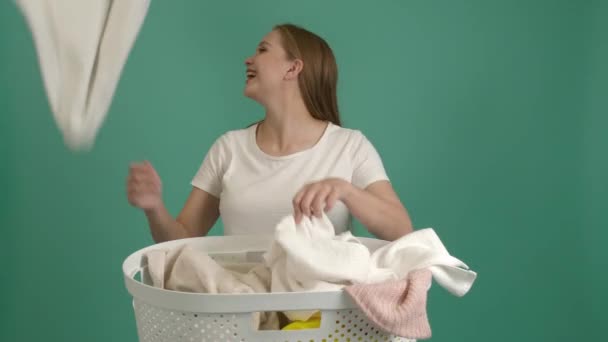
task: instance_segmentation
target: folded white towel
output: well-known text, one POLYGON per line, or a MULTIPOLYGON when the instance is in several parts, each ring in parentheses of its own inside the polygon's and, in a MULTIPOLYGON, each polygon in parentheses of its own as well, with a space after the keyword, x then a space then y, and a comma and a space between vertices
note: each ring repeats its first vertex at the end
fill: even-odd
POLYGON ((74 0, 15 0, 25 18, 32 33, 46 91, 52 112, 66 144, 71 150, 88 150, 92 148, 98 132, 104 121, 125 63, 147 14, 150 0, 96 0, 92 1, 74 0))

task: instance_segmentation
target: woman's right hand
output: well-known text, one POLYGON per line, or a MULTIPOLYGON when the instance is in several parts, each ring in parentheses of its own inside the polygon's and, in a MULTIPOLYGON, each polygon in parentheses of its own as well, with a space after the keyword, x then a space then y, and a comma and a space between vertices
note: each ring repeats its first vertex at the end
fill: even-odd
POLYGON ((162 185, 161 180, 156 171, 150 163, 146 161, 139 163, 134 163, 130 165, 129 173, 127 179, 127 196, 130 204, 146 211, 158 209, 163 206, 162 197, 162 185))

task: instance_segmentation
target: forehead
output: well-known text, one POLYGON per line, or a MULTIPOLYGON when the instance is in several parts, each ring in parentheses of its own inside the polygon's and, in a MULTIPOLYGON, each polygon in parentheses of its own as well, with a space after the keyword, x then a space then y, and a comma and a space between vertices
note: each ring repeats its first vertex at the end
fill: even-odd
POLYGON ((264 44, 265 43, 272 45, 280 45, 280 39, 281 39, 280 35, 277 31, 273 30, 268 33, 264 36, 260 42, 260 44, 264 44))

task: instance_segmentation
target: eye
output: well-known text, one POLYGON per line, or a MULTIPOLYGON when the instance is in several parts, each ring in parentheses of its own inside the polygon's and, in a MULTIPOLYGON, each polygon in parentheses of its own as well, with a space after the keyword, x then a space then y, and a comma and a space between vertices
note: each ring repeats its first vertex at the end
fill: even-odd
POLYGON ((257 49, 258 53, 261 53, 266 51, 268 50, 264 47, 260 47, 257 49))

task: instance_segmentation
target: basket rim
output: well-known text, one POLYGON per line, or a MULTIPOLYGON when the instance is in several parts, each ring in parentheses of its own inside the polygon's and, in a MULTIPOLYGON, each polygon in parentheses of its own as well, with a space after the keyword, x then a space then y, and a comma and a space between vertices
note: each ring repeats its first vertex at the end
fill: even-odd
MULTIPOLYGON (((206 293, 184 292, 155 287, 139 281, 134 278, 143 268, 143 255, 150 250, 161 248, 174 248, 189 243, 207 243, 217 250, 209 253, 220 253, 226 250, 221 250, 222 246, 231 245, 241 246, 232 252, 242 252, 242 246, 246 245, 251 246, 246 251, 253 250, 267 249, 272 241, 273 235, 233 235, 231 236, 209 236, 188 238, 168 241, 147 246, 132 253, 124 260, 122 265, 124 281, 127 289, 133 298, 155 306, 167 309, 182 311, 206 313, 230 313, 272 311, 309 310, 340 310, 357 308, 356 304, 344 290, 316 292, 282 292, 233 294, 229 293, 212 294, 206 293)), ((366 237, 356 237, 364 244, 373 250, 389 242, 382 240, 366 237)))

